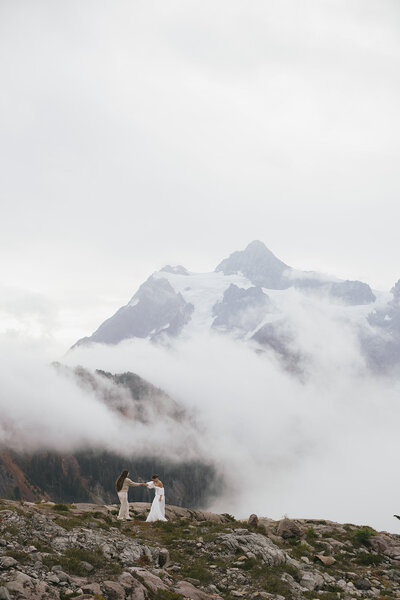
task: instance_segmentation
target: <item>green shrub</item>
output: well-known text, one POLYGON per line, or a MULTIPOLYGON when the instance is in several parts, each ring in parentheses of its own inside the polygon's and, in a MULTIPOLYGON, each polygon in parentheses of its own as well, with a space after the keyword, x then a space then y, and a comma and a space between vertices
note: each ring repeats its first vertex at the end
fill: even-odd
POLYGON ((359 564, 364 565, 374 565, 376 566, 380 564, 385 560, 383 556, 379 554, 374 554, 366 552, 360 552, 358 555, 356 560, 359 564))
POLYGON ((247 558, 240 566, 240 568, 247 571, 248 570, 250 570, 257 566, 257 560, 254 558, 247 558))
POLYGON ((80 527, 82 527, 83 523, 79 519, 75 518, 56 518, 54 522, 58 525, 65 529, 65 530, 70 531, 75 528, 80 527))
POLYGON ((84 561, 89 563, 95 568, 101 568, 106 563, 106 559, 101 549, 90 550, 85 548, 75 548, 66 549, 64 556, 67 559, 72 559, 80 561, 84 561))
POLYGON ((168 590, 158 589, 155 594, 154 599, 155 600, 183 600, 183 596, 180 594, 168 590))
POLYGON ((19 563, 24 564, 29 563, 31 560, 30 554, 26 552, 13 550, 8 550, 10 551, 7 551, 6 555, 13 558, 19 562, 19 563))
MULTIPOLYGON (((60 593, 60 600, 68 600, 71 598, 75 598, 81 595, 77 592, 74 592, 67 595, 64 591, 65 590, 60 590, 59 595, 60 593)), ((101 599, 103 600, 103 598, 101 595, 101 599)))
POLYGON ((194 564, 196 565, 191 565, 182 570, 183 577, 190 577, 194 579, 198 579, 204 586, 212 582, 212 576, 209 570, 203 566, 198 564, 194 564))
POLYGON ((371 537, 376 535, 376 531, 371 528, 366 526, 365 527, 361 527, 355 530, 352 535, 352 542, 354 546, 359 547, 362 545, 368 545, 369 541, 371 537))
POLYGON ((67 505, 62 503, 57 503, 59 504, 55 504, 53 508, 55 511, 62 512, 69 512, 70 510, 70 509, 67 505))
POLYGON ((48 545, 37 539, 32 539, 32 545, 34 545, 39 552, 47 553, 51 553, 50 554, 53 552, 52 548, 48 545))
POLYGON ((291 564, 286 564, 281 566, 282 570, 290 575, 299 583, 301 578, 300 575, 299 569, 295 566, 291 564))
POLYGON ((101 549, 97 548, 93 550, 82 548, 71 548, 65 551, 64 556, 57 557, 59 563, 66 572, 74 575, 83 576, 87 575, 87 571, 83 563, 86 562, 92 565, 95 571, 102 569, 109 573, 116 574, 121 572, 121 566, 117 563, 106 559, 101 549))
POLYGON ((303 556, 309 556, 310 554, 310 550, 305 544, 301 543, 292 548, 290 551, 291 556, 297 559, 299 559, 303 556))
POLYGON ((281 574, 271 571, 266 575, 266 581, 264 585, 264 589, 271 594, 284 596, 285 599, 289 599, 292 598, 292 595, 290 587, 288 583, 282 580, 281 574))
POLYGON ((229 522, 235 522, 236 520, 234 516, 228 513, 222 513, 222 516, 226 518, 229 522))
POLYGON ((309 527, 306 531, 306 535, 305 536, 307 541, 309 542, 313 542, 318 536, 313 527, 309 527))
POLYGON ((42 561, 44 565, 45 565, 50 569, 55 565, 60 564, 60 558, 62 558, 58 555, 45 555, 47 556, 42 556, 42 561))
POLYGON ((141 566, 148 566, 150 563, 150 557, 145 554, 144 554, 140 556, 139 561, 138 561, 141 566))

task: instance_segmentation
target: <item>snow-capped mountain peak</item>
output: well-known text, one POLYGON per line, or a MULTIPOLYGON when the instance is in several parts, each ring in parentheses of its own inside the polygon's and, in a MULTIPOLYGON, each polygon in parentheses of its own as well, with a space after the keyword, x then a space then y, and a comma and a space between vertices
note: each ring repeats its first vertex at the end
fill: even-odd
MULTIPOLYGON (((377 328, 393 329, 397 313, 393 308, 393 300, 398 298, 398 284, 394 289, 387 310, 381 296, 378 301, 368 284, 358 281, 347 281, 315 272, 293 269, 278 258, 261 241, 253 241, 243 250, 234 252, 219 263, 215 271, 208 273, 192 273, 182 266, 168 265, 151 275, 139 288, 129 302, 108 319, 89 337, 79 340, 76 345, 92 342, 114 344, 129 338, 147 338, 151 340, 160 340, 181 335, 194 336, 199 332, 214 331, 253 341, 264 347, 268 345, 281 354, 287 354, 292 334, 288 334, 288 319, 285 306, 298 300, 309 305, 311 312, 317 300, 327 302, 340 317, 353 320, 357 327, 367 332, 364 338, 371 345, 370 326, 377 328)), ((376 343, 371 346, 376 355, 376 343)), ((399 325, 399 344, 400 348, 400 329, 399 325)))

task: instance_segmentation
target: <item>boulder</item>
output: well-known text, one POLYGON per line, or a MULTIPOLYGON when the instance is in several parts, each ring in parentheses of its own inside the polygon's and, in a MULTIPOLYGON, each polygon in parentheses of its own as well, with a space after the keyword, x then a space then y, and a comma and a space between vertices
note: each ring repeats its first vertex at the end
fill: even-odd
POLYGON ((133 576, 138 575, 143 581, 146 586, 150 588, 155 593, 157 589, 161 589, 168 590, 168 586, 161 580, 161 578, 155 575, 146 569, 139 567, 131 567, 129 570, 133 576))
POLYGON ((324 564, 328 566, 329 566, 335 563, 336 561, 334 557, 332 556, 326 556, 323 554, 320 554, 316 555, 316 558, 324 564))
POLYGON ((6 587, 1 586, 0 589, 0 600, 11 600, 11 597, 6 587))
POLYGON ((198 589, 190 583, 186 581, 181 581, 174 587, 175 591, 190 600, 222 600, 220 596, 216 594, 208 594, 198 589))
POLYGON ((251 514, 248 520, 248 524, 253 527, 257 527, 259 522, 258 517, 256 514, 251 514))
POLYGON ((158 563, 160 568, 164 567, 168 566, 168 565, 170 561, 169 551, 165 548, 161 548, 159 552, 158 559, 158 563))
POLYGON ((31 598, 32 596, 31 592, 33 587, 33 582, 31 578, 27 575, 23 573, 18 572, 13 580, 10 581, 5 584, 6 588, 11 592, 16 594, 18 598, 18 596, 22 596, 22 598, 31 598))
POLYGON ((221 535, 218 539, 220 544, 227 547, 233 554, 242 553, 247 556, 251 555, 259 558, 266 564, 272 566, 282 564, 288 562, 288 557, 286 553, 275 545, 269 538, 261 534, 250 532, 246 529, 236 529, 231 533, 221 535))
POLYGON ((100 595, 103 593, 99 584, 95 582, 92 583, 89 583, 82 586, 81 588, 84 593, 89 594, 96 595, 96 594, 100 595))
POLYGON ((297 538, 301 537, 301 530, 299 526, 292 520, 288 519, 284 519, 279 522, 278 528, 278 535, 285 539, 295 537, 293 538, 297 538))
POLYGON ((364 590, 370 590, 372 586, 370 582, 367 578, 360 578, 355 581, 355 586, 357 589, 364 590))
POLYGON ((310 591, 313 591, 321 588, 324 584, 324 580, 322 576, 318 573, 312 572, 304 572, 300 581, 300 585, 310 591))
POLYGON ((17 563, 17 561, 13 558, 8 556, 4 556, 0 558, 0 568, 4 569, 8 569, 15 566, 17 563))
POLYGON ((121 584, 114 581, 110 581, 106 580, 103 583, 107 598, 111 600, 125 600, 125 593, 124 589, 121 584))

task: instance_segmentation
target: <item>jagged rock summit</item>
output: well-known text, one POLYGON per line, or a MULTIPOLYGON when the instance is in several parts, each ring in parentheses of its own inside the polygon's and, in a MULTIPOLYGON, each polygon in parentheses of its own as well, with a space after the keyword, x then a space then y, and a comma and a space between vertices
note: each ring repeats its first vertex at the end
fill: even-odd
POLYGON ((242 273, 246 277, 256 286, 272 289, 285 289, 291 285, 290 280, 284 277, 284 272, 290 272, 292 269, 278 258, 267 248, 263 242, 256 240, 248 245, 243 251, 236 251, 218 265, 214 271, 221 272, 225 275, 230 275, 242 273))
POLYGON ((132 522, 121 522, 116 519, 118 505, 33 503, 0 501, 0 600, 65 600, 72 597, 87 600, 229 600, 236 598, 260 600, 288 600, 374 598, 398 598, 400 594, 400 536, 363 527, 323 520, 303 519, 276 521, 251 515, 252 519, 239 521, 227 514, 221 515, 171 506, 166 507, 167 523, 158 522, 149 524, 144 521, 150 507, 149 503, 130 503, 132 522))
POLYGON ((268 349, 281 357, 290 368, 299 361, 292 343, 296 336, 287 313, 288 305, 296 301, 309 305, 311 311, 315 298, 330 303, 332 318, 346 319, 357 329, 367 358, 374 367, 384 369, 392 347, 398 347, 398 304, 396 293, 386 307, 382 301, 385 292, 374 293, 368 284, 357 280, 343 280, 317 272, 295 269, 281 260, 259 240, 254 240, 244 250, 234 252, 219 263, 212 273, 193 273, 181 265, 175 266, 168 265, 151 275, 139 288, 129 302, 108 319, 90 336, 80 339, 74 346, 91 343, 116 344, 127 339, 140 338, 160 343, 182 336, 188 338, 207 331, 213 331, 247 341, 263 350, 268 349))

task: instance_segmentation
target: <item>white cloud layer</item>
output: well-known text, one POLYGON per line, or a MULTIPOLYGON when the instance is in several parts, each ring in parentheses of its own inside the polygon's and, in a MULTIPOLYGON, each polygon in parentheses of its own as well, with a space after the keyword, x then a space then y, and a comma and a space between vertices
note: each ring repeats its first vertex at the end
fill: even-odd
POLYGON ((2 425, 0 431, 0 440, 17 448, 51 447, 63 450, 94 446, 140 453, 155 451, 174 460, 190 456, 213 461, 227 484, 212 509, 244 516, 252 512, 277 518, 286 513, 293 517, 322 518, 367 524, 394 531, 398 528, 392 516, 398 509, 400 483, 393 473, 393 460, 400 452, 398 425, 400 417, 399 382, 372 376, 364 365, 355 333, 341 318, 334 318, 328 304, 317 299, 311 308, 308 300, 303 306, 295 293, 292 304, 288 304, 289 317, 298 334, 292 350, 304 354, 307 373, 301 380, 285 371, 270 354, 258 354, 245 344, 220 335, 202 335, 174 342, 168 347, 152 344, 144 340, 133 340, 114 346, 79 347, 62 358, 64 363, 115 372, 133 371, 163 389, 196 416, 196 426, 180 425, 158 418, 149 426, 124 421, 69 378, 58 374, 42 359, 40 348, 2 341, 2 351, 7 347, 7 355, 0 371, 2 425))

